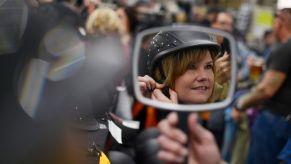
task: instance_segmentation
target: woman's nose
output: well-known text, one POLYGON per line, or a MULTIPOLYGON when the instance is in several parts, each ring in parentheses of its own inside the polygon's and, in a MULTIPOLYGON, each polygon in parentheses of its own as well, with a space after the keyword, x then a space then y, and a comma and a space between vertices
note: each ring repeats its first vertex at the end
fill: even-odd
POLYGON ((203 69, 199 69, 199 71, 197 75, 197 80, 200 81, 204 81, 208 79, 207 73, 208 72, 203 69))

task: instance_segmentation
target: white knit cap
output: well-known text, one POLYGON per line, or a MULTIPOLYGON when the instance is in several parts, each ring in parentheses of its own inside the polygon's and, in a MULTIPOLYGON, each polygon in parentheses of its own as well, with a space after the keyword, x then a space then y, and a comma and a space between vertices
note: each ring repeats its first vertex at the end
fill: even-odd
POLYGON ((291 0, 278 0, 277 3, 277 10, 281 10, 287 8, 291 8, 291 0))

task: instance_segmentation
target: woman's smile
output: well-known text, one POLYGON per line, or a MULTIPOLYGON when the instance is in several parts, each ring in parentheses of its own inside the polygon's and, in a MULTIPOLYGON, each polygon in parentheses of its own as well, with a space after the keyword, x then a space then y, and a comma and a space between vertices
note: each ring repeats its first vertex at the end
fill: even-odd
POLYGON ((193 87, 189 89, 196 91, 205 92, 210 88, 207 86, 196 86, 198 87, 193 87))

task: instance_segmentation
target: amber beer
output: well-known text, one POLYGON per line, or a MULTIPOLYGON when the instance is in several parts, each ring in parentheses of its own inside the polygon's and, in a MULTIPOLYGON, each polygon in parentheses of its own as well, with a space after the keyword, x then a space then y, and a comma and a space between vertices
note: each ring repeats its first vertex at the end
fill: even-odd
POLYGON ((250 69, 250 79, 254 81, 257 81, 259 78, 262 72, 262 66, 260 66, 252 65, 250 69))
POLYGON ((250 66, 250 78, 252 81, 256 81, 259 80, 260 77, 263 71, 263 60, 256 59, 256 61, 251 65, 250 66))

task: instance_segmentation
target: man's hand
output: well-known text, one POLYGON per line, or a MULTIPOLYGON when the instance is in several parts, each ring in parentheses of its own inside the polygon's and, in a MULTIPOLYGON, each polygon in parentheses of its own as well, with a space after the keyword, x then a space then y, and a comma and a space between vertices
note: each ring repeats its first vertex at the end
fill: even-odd
POLYGON ((158 137, 158 141, 160 145, 160 151, 158 152, 158 156, 163 162, 168 163, 183 163, 183 162, 188 154, 188 150, 187 149, 184 145, 186 144, 188 139, 186 134, 181 130, 177 128, 176 127, 179 121, 177 113, 172 112, 166 118, 159 122, 158 127, 158 128, 160 132, 160 136, 158 137))
POLYGON ((183 163, 186 157, 188 156, 188 164, 217 164, 222 163, 220 156, 219 150, 215 142, 213 135, 207 130, 200 125, 197 120, 197 114, 193 113, 189 115, 188 119, 189 139, 184 132, 177 128, 176 127, 179 121, 177 113, 173 112, 168 115, 168 117, 162 121, 157 125, 161 133, 158 139, 161 149, 158 154, 158 156, 163 162, 168 163, 183 163), (189 142, 187 149, 185 146, 189 142))
POLYGON ((189 145, 189 152, 188 163, 191 164, 216 164, 223 163, 221 159, 219 150, 215 141, 215 139, 212 133, 203 127, 198 123, 198 119, 197 114, 193 113, 188 117, 188 127, 190 135, 189 140, 190 144, 189 145))

